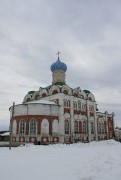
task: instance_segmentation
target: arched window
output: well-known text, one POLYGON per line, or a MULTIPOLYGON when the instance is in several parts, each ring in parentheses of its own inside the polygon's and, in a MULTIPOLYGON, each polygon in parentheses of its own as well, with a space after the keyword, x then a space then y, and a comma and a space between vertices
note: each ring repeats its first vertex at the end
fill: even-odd
POLYGON ((98 126, 98 133, 101 133, 101 123, 99 123, 98 126))
POLYGON ((70 101, 68 100, 64 100, 64 107, 68 107, 69 109, 70 105, 70 101))
POLYGON ((90 122, 91 134, 94 134, 94 127, 93 122, 90 122))
POLYGON ((103 123, 98 123, 98 133, 100 134, 105 132, 105 128, 103 123))
POLYGON ((30 124, 30 134, 36 134, 36 120, 35 119, 31 119, 30 124))
POLYGON ((81 101, 78 101, 78 109, 81 110, 81 101))
POLYGON ((73 96, 78 97, 78 94, 76 93, 74 93, 73 96))
POLYGON ((70 101, 67 101, 67 107, 70 107, 70 101))
POLYGON ((89 107, 90 112, 94 112, 94 108, 91 104, 89 107))
POLYGON ((27 98, 27 102, 30 101, 30 98, 27 98))
POLYGON ((52 95, 57 94, 59 92, 56 90, 55 89, 52 93, 52 95))
POLYGON ((22 120, 20 122, 20 134, 25 134, 25 122, 26 121, 22 120))
POLYGON ((87 124, 84 120, 83 125, 83 133, 86 134, 87 134, 87 124))
POLYGON ((68 101, 64 100, 64 107, 67 107, 67 102, 68 101))
POLYGON ((77 109, 77 103, 75 102, 73 102, 74 109, 77 109))
POLYGON ((92 99, 93 98, 89 97, 89 100, 92 101, 92 99))
POLYGON ((75 134, 78 133, 78 122, 76 121, 74 121, 74 128, 75 134))
POLYGON ((82 111, 86 111, 87 107, 86 109, 86 104, 82 104, 82 111))
POLYGON ((47 95, 48 94, 44 93, 43 92, 42 97, 47 97, 47 95))
POLYGON ((101 127, 101 132, 104 133, 104 124, 102 122, 101 127))
POLYGON ((68 95, 68 91, 66 90, 65 90, 62 92, 66 95, 68 95))
POLYGON ((65 120, 65 134, 69 134, 69 124, 68 120, 65 120))

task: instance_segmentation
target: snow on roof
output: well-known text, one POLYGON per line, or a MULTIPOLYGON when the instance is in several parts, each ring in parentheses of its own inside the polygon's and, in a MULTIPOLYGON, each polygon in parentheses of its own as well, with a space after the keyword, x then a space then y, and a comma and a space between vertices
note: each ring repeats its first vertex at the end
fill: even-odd
POLYGON ((9 136, 9 132, 7 132, 2 134, 0 135, 2 136, 9 136))
POLYGON ((25 103, 26 104, 34 104, 32 103, 39 104, 49 104, 56 105, 56 103, 52 101, 44 100, 38 100, 34 101, 30 101, 25 103))

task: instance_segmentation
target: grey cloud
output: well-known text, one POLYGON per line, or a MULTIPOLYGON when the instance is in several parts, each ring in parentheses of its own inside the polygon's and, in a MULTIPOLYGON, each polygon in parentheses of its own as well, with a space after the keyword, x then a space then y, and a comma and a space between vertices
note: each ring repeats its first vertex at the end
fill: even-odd
MULTIPOLYGON (((61 60, 67 64, 68 68, 66 77, 66 81, 69 86, 76 87, 80 86, 83 89, 88 89, 94 92, 97 100, 102 110, 104 109, 115 110, 116 114, 120 114, 120 108, 119 100, 121 97, 121 88, 120 84, 121 74, 120 70, 121 66, 121 51, 120 53, 121 45, 120 41, 121 37, 120 33, 121 29, 120 21, 121 17, 121 1, 108 0, 96 1, 98 0, 88 1, 79 0, 75 1, 71 0, 55 0, 27 0, 25 1, 7 0, 0 2, 0 23, 1 21, 0 30, 0 78, 1 90, 3 94, 0 105, 5 104, 9 107, 13 101, 22 102, 25 94, 30 90, 38 90, 40 86, 46 86, 52 83, 52 74, 50 70, 50 65, 57 60, 56 53, 59 49, 61 52, 61 60), (107 93, 109 103, 106 104, 106 98, 101 95, 107 93), (109 99, 114 101, 112 105, 109 99), (102 104, 101 98, 105 102, 102 104)), ((9 120, 9 112, 6 112, 6 117, 4 112, 2 112, 2 119, 9 120)), ((119 115, 115 118, 120 119, 119 115)))

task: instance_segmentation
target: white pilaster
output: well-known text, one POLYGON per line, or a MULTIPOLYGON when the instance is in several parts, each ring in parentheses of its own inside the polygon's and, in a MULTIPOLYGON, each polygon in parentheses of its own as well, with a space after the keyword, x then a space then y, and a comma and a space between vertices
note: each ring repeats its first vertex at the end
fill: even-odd
POLYGON ((109 112, 105 111, 105 115, 106 127, 107 139, 109 139, 109 135, 108 126, 108 113, 109 112))
POLYGON ((63 98, 63 94, 61 94, 61 96, 59 98, 59 106, 60 104, 59 111, 59 141, 60 143, 64 143, 64 133, 65 135, 64 128, 64 105, 63 98))
MULTIPOLYGON (((73 105, 74 97, 72 95, 70 98, 70 135, 71 137, 72 138, 74 131, 74 112, 73 114, 74 109, 73 105)), ((71 140, 72 140, 72 139, 71 139, 71 140)))
MULTIPOLYGON (((87 98, 86 102, 87 108, 87 119, 88 133, 88 140, 90 143, 91 139, 91 135, 90 124, 90 120, 89 107, 89 100, 87 98)), ((88 97, 88 96, 87 95, 87 97, 88 97)))

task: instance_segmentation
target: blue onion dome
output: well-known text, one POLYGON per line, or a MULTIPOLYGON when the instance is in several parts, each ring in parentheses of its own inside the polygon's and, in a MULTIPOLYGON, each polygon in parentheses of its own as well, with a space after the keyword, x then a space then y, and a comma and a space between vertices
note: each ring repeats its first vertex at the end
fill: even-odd
POLYGON ((58 59, 55 63, 54 62, 51 66, 51 70, 52 72, 56 70, 61 70, 65 72, 67 71, 67 65, 65 63, 61 62, 59 58, 58 59))

